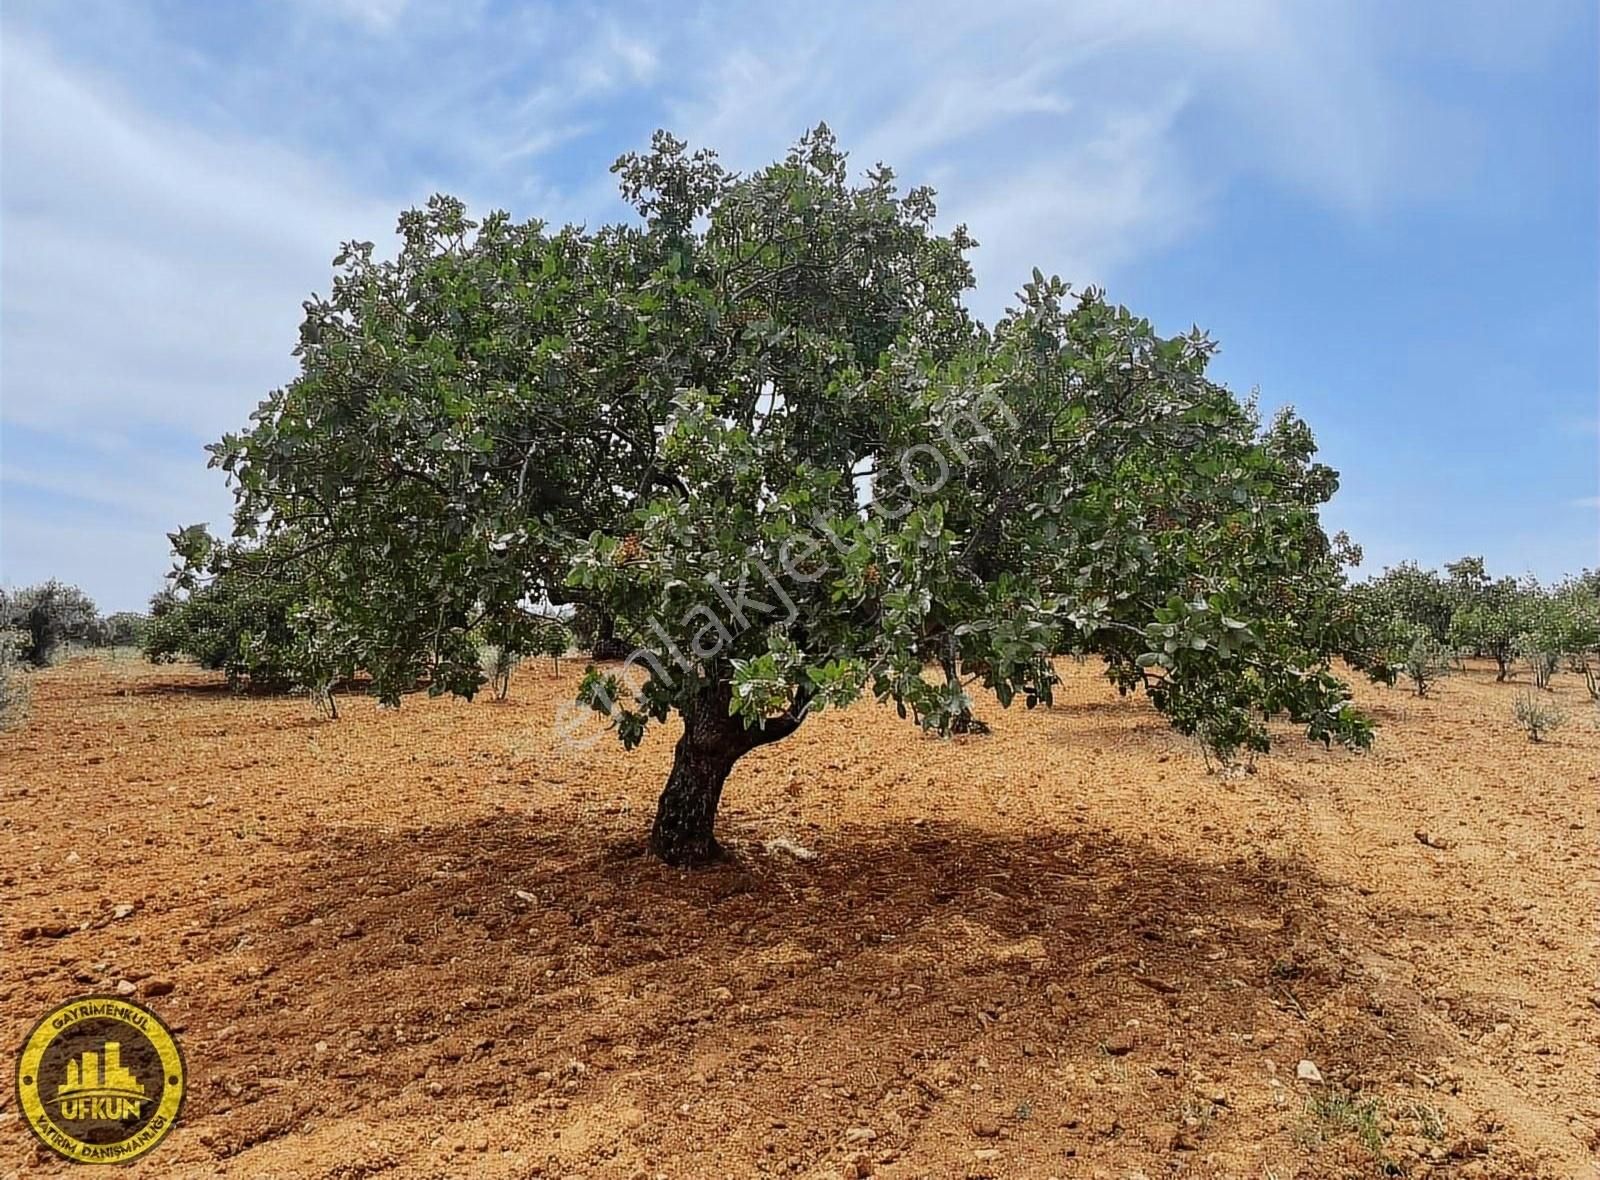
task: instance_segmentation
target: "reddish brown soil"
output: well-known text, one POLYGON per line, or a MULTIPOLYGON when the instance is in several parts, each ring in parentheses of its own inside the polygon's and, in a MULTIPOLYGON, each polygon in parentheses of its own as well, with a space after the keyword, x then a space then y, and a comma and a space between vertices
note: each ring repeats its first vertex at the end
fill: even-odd
MULTIPOLYGON (((181 1033, 192 1087, 178 1129, 128 1177, 1108 1177, 1592 1177, 1600 1104, 1595 936, 1600 729, 1575 677, 1555 681, 1574 718, 1551 742, 1530 746, 1509 717, 1515 692, 1478 669, 1440 684, 1436 700, 1361 688, 1384 729, 1372 755, 1324 751, 1288 734, 1252 774, 1216 775, 1141 702, 1119 700, 1091 670, 1070 665, 1055 709, 985 709, 993 735, 940 743, 871 705, 814 718, 794 738, 751 755, 731 779, 720 828, 737 861, 687 874, 644 857, 641 842, 673 741, 664 729, 631 755, 609 740, 580 751, 552 742, 551 717, 576 677, 525 666, 507 703, 412 699, 397 713, 349 699, 338 723, 313 720, 303 699, 230 696, 206 673, 84 660, 37 676, 31 720, 0 749, 0 1030, 10 1050, 51 1004, 132 980, 181 1033), (1367 1133, 1334 1112, 1344 1097, 1373 1115, 1367 1133), (782 837, 818 853, 810 862, 767 844, 782 837), (1295 1079, 1302 1058, 1320 1067, 1322 1086, 1295 1079)), ((7 1085, 0 1093, 0 1175, 72 1174, 30 1138, 7 1085)))

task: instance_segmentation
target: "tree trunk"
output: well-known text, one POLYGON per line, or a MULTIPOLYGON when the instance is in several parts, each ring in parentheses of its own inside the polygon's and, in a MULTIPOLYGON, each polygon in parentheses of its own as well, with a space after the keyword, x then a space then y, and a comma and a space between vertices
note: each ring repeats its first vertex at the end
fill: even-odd
POLYGON ((688 728, 676 747, 673 766, 659 801, 650 839, 650 850, 669 864, 688 867, 709 864, 721 859, 724 851, 714 836, 714 825, 723 787, 738 755, 731 755, 721 748, 709 748, 693 740, 688 728))
POLYGON ((683 867, 703 866, 721 860, 725 852, 713 833, 723 787, 737 760, 751 750, 791 734, 803 720, 803 699, 790 714, 768 719, 764 727, 746 728, 741 718, 728 715, 731 686, 725 682, 711 682, 700 690, 684 717, 684 731, 676 745, 673 766, 659 801, 649 843, 651 851, 668 864, 683 867))
POLYGON ((616 620, 614 615, 598 613, 592 651, 592 658, 597 661, 624 660, 631 654, 627 644, 616 637, 616 620))

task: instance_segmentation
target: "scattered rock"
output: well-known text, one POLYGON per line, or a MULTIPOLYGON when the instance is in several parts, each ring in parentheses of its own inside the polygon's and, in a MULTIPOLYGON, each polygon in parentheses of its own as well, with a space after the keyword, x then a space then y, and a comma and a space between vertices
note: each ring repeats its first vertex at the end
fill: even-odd
POLYGON ((863 1126, 853 1126, 846 1129, 844 1136, 845 1143, 849 1145, 861 1145, 873 1142, 877 1137, 876 1132, 871 1128, 863 1126))
POLYGON ((130 996, 136 993, 137 989, 137 985, 125 978, 119 979, 115 985, 115 990, 118 995, 125 996, 130 996))
POLYGON ((20 932, 20 938, 25 941, 37 938, 43 938, 54 939, 64 937, 74 931, 76 927, 68 923, 54 922, 35 926, 25 927, 20 932))
POLYGON ((1416 839, 1425 846, 1443 851, 1452 850, 1455 846, 1455 841, 1431 834, 1423 829, 1417 829, 1414 834, 1416 839))
POLYGON ((999 1159, 1001 1154, 999 1150, 994 1148, 982 1148, 974 1150, 973 1155, 975 1159, 981 1162, 991 1162, 999 1159))
POLYGON ((783 853, 803 862, 815 861, 818 857, 818 853, 814 850, 801 845, 787 837, 779 837, 765 842, 764 848, 769 854, 778 853, 783 853))
POLYGON ((1000 1128, 997 1123, 987 1120, 979 1120, 974 1122, 971 1129, 974 1135, 980 1138, 995 1138, 999 1136, 1000 1128))
POLYGON ((125 902, 114 905, 112 916, 114 920, 122 920, 131 917, 135 911, 135 904, 125 902))
POLYGON ((147 997, 156 998, 170 994, 174 991, 175 985, 173 981, 163 978, 154 978, 144 982, 142 986, 143 994, 147 997))
POLYGON ((1131 1030, 1121 1030, 1112 1034, 1102 1043, 1102 1047, 1108 1055, 1116 1057, 1124 1056, 1132 1052, 1138 1043, 1138 1036, 1131 1030))
POLYGON ((65 863, 69 865, 75 865, 81 862, 81 856, 75 851, 70 851, 65 858, 65 863))
POLYGON ((1131 977, 1141 985, 1162 994, 1169 995, 1177 993, 1180 989, 1177 985, 1162 979, 1145 975, 1135 974, 1131 977))
POLYGON ((1324 1080, 1319 1068, 1311 1061, 1303 1058, 1296 1067, 1296 1076, 1297 1080, 1313 1084, 1322 1084, 1324 1080))

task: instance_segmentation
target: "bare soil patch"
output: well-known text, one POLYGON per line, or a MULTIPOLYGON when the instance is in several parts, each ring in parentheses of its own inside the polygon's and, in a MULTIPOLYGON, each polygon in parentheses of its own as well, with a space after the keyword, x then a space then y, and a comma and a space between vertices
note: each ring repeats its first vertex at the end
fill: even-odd
MULTIPOLYGON (((871 704, 811 719, 795 737, 746 757, 730 780, 719 829, 735 860, 699 873, 669 869, 643 856, 643 840, 676 734, 663 729, 630 755, 608 738, 582 750, 555 741, 551 722, 578 675, 525 664, 506 703, 410 699, 398 713, 346 699, 338 723, 313 720, 304 699, 232 696, 199 671, 82 659, 36 677, 32 718, 0 746, 0 1024, 13 1053, 37 1016, 62 999, 131 982, 182 1035, 192 1087, 179 1128, 126 1175, 138 1177, 845 1177, 1592 1177, 1600 1115, 1600 1008, 1595 937, 1600 730, 1575 676, 1554 683, 1575 719, 1548 744, 1530 745, 1511 721, 1512 686, 1475 667, 1423 701, 1378 687, 1358 690, 1384 725, 1371 755, 1321 750, 1288 733, 1252 774, 1216 775, 1140 701, 1122 700, 1090 669, 1063 663, 1064 691, 1054 709, 982 709, 993 734, 938 742, 871 704), (1316 1064, 1321 1084, 1296 1078, 1302 1059, 1316 1064)), ((0 1175, 68 1175, 19 1122, 9 1084, 0 1095, 0 1175)))

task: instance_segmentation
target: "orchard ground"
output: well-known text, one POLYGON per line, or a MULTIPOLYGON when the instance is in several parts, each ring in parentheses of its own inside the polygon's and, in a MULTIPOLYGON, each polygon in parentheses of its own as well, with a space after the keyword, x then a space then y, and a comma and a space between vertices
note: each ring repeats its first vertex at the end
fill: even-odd
MULTIPOLYGON (((1600 720, 1575 675, 1554 682, 1573 719, 1545 745, 1530 745, 1510 717, 1519 684, 1497 685, 1487 664, 1443 682, 1431 700, 1363 684, 1357 696, 1383 726, 1372 754, 1322 750, 1283 728, 1254 773, 1217 775, 1139 699, 1122 700, 1091 668, 1061 663, 1065 686, 1054 709, 981 708, 993 735, 939 742, 870 703, 812 719, 792 738, 747 756, 731 778, 718 830, 737 858, 704 872, 674 871, 644 856, 644 838, 676 736, 664 725, 631 755, 608 738, 583 751, 552 742, 556 703, 571 699, 582 665, 523 664, 506 703, 410 697, 398 713, 346 698, 339 722, 314 720, 304 699, 232 695, 210 673, 83 658, 35 676, 31 718, 0 747, 0 1021, 13 1048, 48 1007, 77 994, 134 988, 181 1033, 191 1087, 178 1129, 128 1177, 962 1177, 1591 1177, 1600 1118, 1600 1001, 1595 934, 1600 720)), ((9 1084, 0 1093, 0 1175, 71 1175, 22 1126, 9 1084)))

